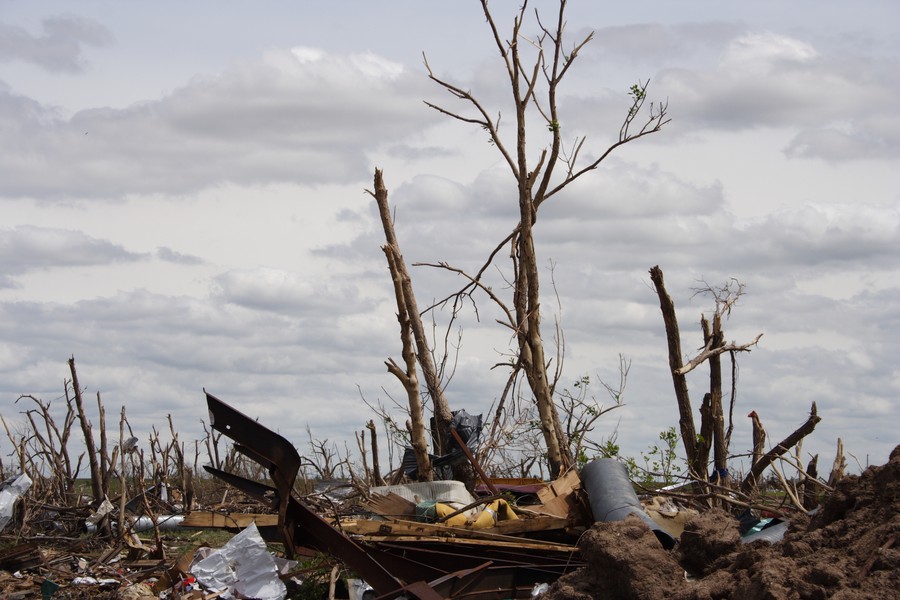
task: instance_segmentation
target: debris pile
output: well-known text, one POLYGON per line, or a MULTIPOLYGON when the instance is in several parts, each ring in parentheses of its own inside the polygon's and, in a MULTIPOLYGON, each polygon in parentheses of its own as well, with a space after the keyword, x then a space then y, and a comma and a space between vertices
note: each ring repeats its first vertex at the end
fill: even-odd
POLYGON ((647 599, 652 600, 890 598, 900 586, 900 445, 886 464, 840 480, 816 511, 746 523, 721 508, 710 508, 697 500, 683 507, 684 494, 639 499, 620 462, 602 458, 552 481, 490 479, 468 455, 483 484, 472 491, 459 481, 418 482, 359 489, 353 496, 332 488, 315 496, 298 494, 300 458, 292 443, 207 393, 212 427, 232 440, 236 450, 263 468, 263 474, 206 467, 208 471, 231 486, 220 500, 179 515, 178 506, 192 507, 158 484, 139 495, 150 530, 140 539, 138 513, 120 512, 125 500, 65 508, 28 501, 29 482, 19 476, 6 481, 0 490, 0 518, 5 527, 0 545, 0 598, 87 598, 199 600, 242 598, 284 600, 314 571, 331 583, 330 596, 357 600, 400 595, 428 600, 543 597, 547 600, 647 599), (214 548, 194 541, 191 528, 233 532, 214 548), (26 537, 18 535, 25 520, 48 525, 26 537), (128 514, 129 535, 114 535, 121 514, 128 514), (81 534, 59 524, 80 522, 81 534), (323 565, 309 566, 324 557, 323 565))
POLYGON ((294 496, 294 487, 301 459, 293 444, 207 392, 207 402, 213 428, 230 438, 243 454, 266 469, 273 486, 207 466, 207 471, 268 505, 279 515, 275 534, 289 556, 322 552, 338 559, 373 587, 377 594, 411 595, 423 599, 453 598, 463 595, 472 599, 494 597, 529 597, 535 585, 554 582, 560 575, 580 566, 576 541, 582 512, 570 508, 578 504, 579 478, 575 472, 543 489, 544 501, 533 509, 512 510, 489 479, 484 478, 494 495, 476 501, 459 482, 438 481, 383 489, 365 504, 371 513, 360 518, 328 521, 294 496), (456 527, 443 522, 470 511, 456 527), (415 517, 428 512, 432 513, 431 523, 415 517))
POLYGON ((867 468, 860 476, 850 476, 840 481, 815 515, 794 517, 783 540, 774 544, 763 541, 741 544, 736 520, 722 511, 710 510, 690 518, 674 553, 664 551, 649 528, 634 516, 623 521, 595 524, 578 543, 588 566, 560 578, 549 590, 545 600, 604 600, 608 599, 681 600, 729 599, 734 600, 845 599, 897 598, 900 585, 900 455, 900 446, 896 447, 886 465, 867 468))

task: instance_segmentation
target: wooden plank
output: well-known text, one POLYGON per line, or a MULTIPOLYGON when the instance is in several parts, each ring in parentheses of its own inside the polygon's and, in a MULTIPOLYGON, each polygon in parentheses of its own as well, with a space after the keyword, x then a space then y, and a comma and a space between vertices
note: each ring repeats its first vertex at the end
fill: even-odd
POLYGON ((202 511, 195 511, 185 515, 184 519, 181 524, 182 527, 207 528, 244 528, 255 522, 258 527, 278 525, 278 515, 272 514, 232 513, 222 513, 202 511))
POLYGON ((416 507, 415 503, 393 492, 389 492, 387 495, 373 494, 371 498, 364 501, 360 504, 377 514, 387 516, 414 515, 416 507))
POLYGON ((516 550, 538 550, 546 552, 570 554, 578 551, 578 547, 573 545, 559 544, 551 542, 541 542, 530 540, 501 541, 484 539, 424 536, 366 536, 365 541, 371 543, 385 542, 384 543, 422 542, 456 545, 487 546, 494 548, 508 548, 516 550))
POLYGON ((134 560, 127 560, 123 561, 123 565, 129 568, 134 569, 165 568, 168 564, 167 561, 160 559, 138 559, 134 560))
POLYGON ((562 518, 567 518, 578 510, 574 496, 575 491, 581 488, 581 480, 576 470, 570 470, 562 477, 552 482, 545 488, 538 491, 538 497, 543 504, 529 507, 531 511, 562 518))
POLYGON ((37 542, 26 542, 0 551, 0 567, 10 572, 14 572, 23 569, 31 568, 40 565, 45 561, 37 542))
MULTIPOLYGON (((389 538, 393 536, 410 536, 418 539, 427 538, 456 538, 468 540, 481 540, 499 542, 509 542, 519 546, 550 545, 561 547, 569 547, 569 545, 552 542, 537 541, 505 534, 509 533, 521 533, 529 531, 525 525, 523 530, 516 531, 510 526, 501 533, 499 528, 481 529, 474 529, 419 522, 396 520, 375 521, 369 520, 360 520, 353 523, 345 523, 341 526, 345 533, 389 538)), ((539 524, 535 530, 543 530, 544 524, 539 524)), ((560 520, 555 520, 552 525, 559 525, 560 520)), ((518 523, 518 521, 508 521, 507 523, 518 523)))
POLYGON ((538 518, 526 519, 522 518, 512 521, 501 521, 497 523, 495 527, 484 531, 495 532, 506 535, 560 529, 564 529, 570 525, 570 520, 566 518, 555 517, 551 516, 536 517, 538 518))

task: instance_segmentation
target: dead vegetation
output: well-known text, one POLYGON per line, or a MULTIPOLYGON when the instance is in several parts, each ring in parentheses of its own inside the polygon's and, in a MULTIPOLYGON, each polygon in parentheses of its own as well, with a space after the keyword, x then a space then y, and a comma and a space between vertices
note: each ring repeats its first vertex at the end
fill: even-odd
MULTIPOLYGON (((560 390, 565 353, 563 332, 555 331, 556 348, 545 346, 540 274, 533 233, 541 205, 593 170, 619 146, 658 132, 668 121, 667 102, 648 102, 648 81, 633 86, 616 141, 583 161, 584 136, 565 146, 557 103, 559 87, 591 35, 567 44, 564 0, 550 24, 536 16, 537 35, 525 35, 526 2, 516 15, 510 38, 502 37, 485 0, 481 5, 509 82, 516 126, 512 138, 501 136, 500 121, 470 92, 438 76, 426 62, 428 77, 461 105, 430 107, 453 119, 483 128, 515 179, 519 216, 482 264, 471 271, 442 262, 424 265, 463 277, 464 285, 427 308, 420 308, 395 230, 382 170, 375 171, 373 192, 385 234, 384 251, 396 301, 402 360, 384 363, 403 388, 404 400, 391 408, 367 402, 376 417, 352 425, 357 452, 308 434, 306 452, 211 394, 205 395, 211 418, 203 440, 183 440, 169 416, 165 428, 137 436, 120 408, 117 437, 98 392, 95 406, 85 398, 72 357, 61 403, 24 394, 17 400, 26 423, 19 430, 2 420, 14 453, 0 465, 10 513, 0 557, 0 589, 6 597, 132 597, 211 598, 233 588, 215 578, 193 531, 228 530, 222 561, 251 569, 233 575, 238 587, 264 572, 275 599, 298 594, 297 582, 319 582, 334 598, 340 579, 363 579, 382 597, 459 598, 531 597, 548 587, 553 598, 748 598, 757 578, 747 573, 763 553, 757 543, 738 551, 741 529, 790 522, 792 555, 807 557, 803 545, 838 548, 807 538, 852 516, 861 528, 866 521, 842 480, 845 465, 840 444, 831 474, 824 482, 817 473, 817 456, 803 466, 802 441, 821 420, 813 403, 807 420, 772 446, 759 414, 751 412, 754 448, 736 453, 730 448, 737 404, 736 357, 754 349, 762 336, 740 343, 726 341, 724 327, 744 292, 737 279, 695 290, 713 299, 713 312, 700 316, 701 351, 686 359, 674 304, 657 265, 649 273, 660 303, 679 427, 658 472, 645 464, 641 486, 632 486, 613 440, 593 440, 591 433, 599 418, 621 406, 630 363, 621 357, 619 384, 602 383, 612 401, 603 406, 587 390, 588 380, 560 390), (510 348, 497 365, 509 375, 487 419, 450 408, 451 329, 460 311, 486 298, 497 323, 508 331, 510 348), (707 367, 710 380, 696 417, 685 375, 707 367), (526 147, 526 124, 540 122, 545 145, 532 157, 526 147), (687 471, 674 486, 669 471, 679 439, 683 447, 687 471), (422 321, 443 308, 450 312, 445 334, 422 321), (746 474, 734 468, 735 457, 751 458, 746 474), (496 286, 487 280, 494 269, 502 273, 496 286), (827 517, 809 517, 818 506, 827 517)), ((859 531, 879 553, 854 555, 854 579, 814 566, 813 587, 785 597, 820 598, 829 581, 863 589, 896 563, 896 512, 872 512, 876 533, 859 531)), ((893 496, 873 495, 880 503, 896 501, 896 479, 883 482, 893 496)), ((894 459, 884 471, 862 474, 866 483, 894 472, 894 459)))
MULTIPOLYGON (((815 502, 825 516, 809 518, 797 501, 807 496, 794 486, 811 481, 795 473, 788 482, 780 469, 774 479, 781 486, 779 494, 767 489, 768 479, 745 496, 737 484, 703 482, 705 486, 647 493, 636 510, 650 516, 659 526, 655 536, 645 523, 603 517, 576 469, 553 482, 488 477, 474 453, 461 453, 479 475, 474 496, 462 483, 450 481, 412 482, 418 466, 385 474, 403 485, 380 489, 379 468, 338 456, 335 447, 310 439, 308 455, 289 459, 292 445, 254 421, 236 421, 210 403, 214 423, 203 441, 185 443, 169 420, 168 437, 153 429, 143 442, 132 434, 124 410, 120 413, 118 438, 110 442, 102 400, 96 406, 97 428, 72 388, 75 377, 67 382, 60 408, 30 395, 19 398, 28 427, 15 433, 5 421, 16 464, 4 463, 3 479, 28 477, 32 484, 15 498, 0 552, 0 589, 9 598, 37 597, 51 587, 54 598, 123 597, 143 592, 168 597, 216 597, 218 591, 198 584, 191 571, 201 541, 222 547, 238 531, 259 530, 273 556, 300 558, 277 577, 291 597, 332 587, 339 595, 343 579, 362 576, 380 592, 402 590, 413 597, 493 597, 486 589, 500 586, 509 597, 525 597, 540 584, 551 584, 550 597, 571 597, 571 582, 616 572, 617 583, 612 597, 671 597, 618 595, 646 577, 642 570, 688 565, 702 585, 724 587, 722 572, 743 573, 742 559, 720 568, 725 555, 745 556, 748 551, 735 549, 739 529, 734 516, 745 508, 790 522, 792 532, 840 528, 840 522, 863 508, 858 491, 839 480, 836 491, 817 478, 815 502), (603 531, 628 533, 616 552, 645 547, 635 555, 607 556, 613 548, 594 539, 603 531), (76 433, 95 436, 96 470, 90 471, 84 452, 73 453, 76 433), (659 542, 664 534, 682 541, 670 556, 659 542), (225 474, 227 485, 195 470, 201 461, 213 475, 225 474), (710 538, 712 530, 730 540, 725 544, 710 538), (233 436, 233 431, 249 431, 247 439, 233 436), (291 448, 269 455, 281 443, 291 448), (502 555, 504 568, 493 567, 502 555), (399 557, 412 557, 412 567, 399 557), (339 481, 320 477, 339 475, 339 481)), ((848 565, 864 574, 841 582, 885 585, 884 568, 892 563, 895 519, 881 503, 897 500, 895 455, 890 465, 849 480, 866 482, 871 498, 864 501, 876 532, 863 532, 867 519, 853 515, 853 525, 881 549, 848 565)), ((360 431, 360 447, 377 440, 374 424, 360 431)), ((458 423, 450 435, 467 448, 458 423)), ((795 532, 792 553, 807 539, 795 532)), ((679 583, 684 598, 702 598, 679 583)))

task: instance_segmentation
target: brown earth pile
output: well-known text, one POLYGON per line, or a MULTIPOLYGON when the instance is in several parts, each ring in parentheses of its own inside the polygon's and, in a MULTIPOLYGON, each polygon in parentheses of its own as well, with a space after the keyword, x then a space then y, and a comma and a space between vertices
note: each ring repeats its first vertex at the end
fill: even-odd
POLYGON ((773 544, 761 541, 741 545, 737 521, 721 509, 706 512, 689 521, 675 551, 664 550, 653 533, 635 516, 619 522, 596 524, 579 542, 589 566, 561 578, 543 597, 547 600, 741 600, 900 599, 900 446, 894 449, 887 464, 866 469, 861 475, 844 478, 814 516, 793 519, 783 541, 773 544))

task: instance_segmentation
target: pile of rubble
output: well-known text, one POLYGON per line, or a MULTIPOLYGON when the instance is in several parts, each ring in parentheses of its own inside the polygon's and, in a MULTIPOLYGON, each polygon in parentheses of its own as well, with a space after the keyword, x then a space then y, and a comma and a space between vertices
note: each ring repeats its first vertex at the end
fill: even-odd
MULTIPOLYGON (((181 531, 222 528, 237 533, 220 548, 202 547, 183 539, 177 551, 163 551, 157 520, 155 541, 143 541, 136 535, 104 547, 97 533, 76 538, 37 537, 0 545, 0 598, 252 598, 282 600, 310 573, 304 562, 327 555, 331 564, 344 566, 355 579, 343 592, 353 600, 403 595, 428 600, 544 597, 548 600, 652 599, 701 600, 718 598, 749 599, 888 598, 900 588, 900 515, 900 446, 885 466, 868 468, 860 476, 844 478, 813 515, 798 513, 786 521, 763 519, 740 523, 724 509, 689 510, 660 497, 639 500, 620 463, 604 458, 554 481, 484 479, 480 495, 473 496, 460 481, 438 481, 370 488, 364 495, 315 504, 294 495, 300 457, 290 442, 212 396, 207 396, 213 427, 232 439, 237 449, 267 470, 269 484, 210 468, 206 469, 257 502, 254 512, 223 509, 191 512, 173 519, 181 531)), ((17 478, 0 491, 0 523, 24 493, 25 482, 17 478)), ((337 567, 331 571, 332 598, 338 576, 337 567)))
POLYGON ((579 543, 587 566, 561 578, 550 588, 545 600, 697 600, 720 599, 743 600, 834 599, 849 600, 900 597, 900 468, 900 446, 896 447, 886 465, 867 468, 860 476, 845 477, 813 516, 798 515, 791 519, 787 533, 780 542, 741 543, 738 521, 722 510, 707 511, 688 520, 674 552, 665 551, 645 524, 634 518, 617 522, 595 524, 579 543))

